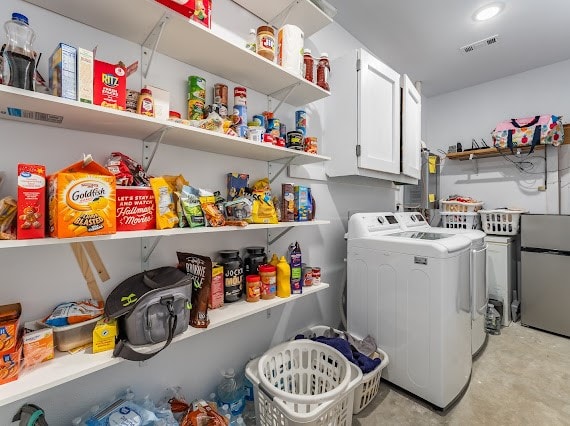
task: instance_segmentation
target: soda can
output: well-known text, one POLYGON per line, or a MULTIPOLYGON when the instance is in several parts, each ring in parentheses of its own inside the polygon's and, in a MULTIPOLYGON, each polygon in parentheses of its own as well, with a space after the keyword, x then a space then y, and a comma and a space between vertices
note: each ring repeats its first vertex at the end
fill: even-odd
POLYGON ((204 78, 197 76, 188 76, 188 100, 201 100, 203 104, 205 104, 206 96, 206 81, 204 78))
POLYGON ((233 123, 236 125, 244 125, 247 127, 248 120, 247 119, 247 107, 244 105, 235 105, 233 109, 233 123))
POLYGON ((247 104, 247 90, 245 87, 237 86, 234 89, 234 105, 241 105, 246 106, 247 104))
POLYGON ((218 83, 214 85, 214 104, 228 105, 228 86, 223 84, 218 83))
POLYGON ((295 113, 295 122, 296 130, 300 132, 305 136, 306 135, 307 121, 307 115, 305 110, 297 110, 295 113))
POLYGON ((262 115, 258 114, 253 116, 253 121, 257 126, 265 128, 267 127, 265 120, 265 117, 262 115))
POLYGON ((286 129, 286 125, 282 123, 280 123, 280 133, 279 137, 286 139, 287 131, 286 129))

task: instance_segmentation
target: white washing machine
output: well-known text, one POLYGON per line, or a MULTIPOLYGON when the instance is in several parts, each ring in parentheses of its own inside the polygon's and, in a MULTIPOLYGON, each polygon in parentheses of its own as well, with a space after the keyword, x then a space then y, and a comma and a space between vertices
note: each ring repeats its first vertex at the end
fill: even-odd
POLYGON ((449 234, 459 234, 471 239, 470 274, 471 308, 472 326, 471 334, 472 344, 472 353, 473 357, 477 356, 482 350, 487 338, 487 334, 485 328, 485 316, 488 299, 488 288, 486 276, 486 263, 487 245, 485 241, 486 234, 482 231, 476 230, 468 230, 431 227, 420 213, 414 212, 400 212, 395 214, 402 228, 408 230, 418 230, 449 234))
POLYGON ((403 231, 393 213, 356 213, 349 219, 347 239, 348 294, 347 303, 347 327, 349 332, 362 339, 369 334, 375 338, 379 347, 388 353, 390 361, 382 376, 387 380, 444 410, 457 399, 468 385, 472 368, 469 280, 470 240, 463 236, 419 231, 403 231))

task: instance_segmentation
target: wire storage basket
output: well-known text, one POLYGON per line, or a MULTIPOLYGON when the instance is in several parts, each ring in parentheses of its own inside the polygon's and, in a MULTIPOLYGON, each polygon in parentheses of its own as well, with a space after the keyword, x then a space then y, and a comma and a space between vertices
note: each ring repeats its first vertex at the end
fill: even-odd
POLYGON ((519 233, 520 215, 527 212, 523 210, 513 209, 496 209, 494 210, 480 210, 479 212, 482 222, 482 229, 486 234, 499 235, 515 235, 519 233))
POLYGON ((470 230, 474 230, 481 229, 480 221, 480 217, 478 212, 467 212, 463 213, 455 212, 440 212, 442 219, 442 225, 444 228, 457 229, 470 230))
POLYGON ((253 383, 257 425, 266 426, 328 425, 352 425, 354 389, 362 381, 362 373, 359 368, 352 364, 337 350, 324 344, 305 339, 294 341, 286 342, 268 350, 265 354, 249 363, 246 368, 246 377, 253 383))

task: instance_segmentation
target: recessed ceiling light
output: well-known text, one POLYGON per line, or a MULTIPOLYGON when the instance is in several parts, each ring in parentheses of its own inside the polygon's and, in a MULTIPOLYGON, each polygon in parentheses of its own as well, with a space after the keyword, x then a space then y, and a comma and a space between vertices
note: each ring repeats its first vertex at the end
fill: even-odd
POLYGON ((476 21, 485 21, 490 19, 496 16, 503 10, 504 4, 502 3, 491 3, 481 8, 474 13, 473 18, 476 21))

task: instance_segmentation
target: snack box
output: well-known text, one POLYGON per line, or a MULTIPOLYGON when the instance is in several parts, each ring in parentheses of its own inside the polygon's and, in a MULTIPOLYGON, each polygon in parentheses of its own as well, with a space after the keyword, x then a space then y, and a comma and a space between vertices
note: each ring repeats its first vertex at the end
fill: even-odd
POLYGON ((5 353, 0 356, 0 385, 14 381, 18 379, 19 372, 22 366, 21 362, 22 360, 22 346, 21 341, 11 352, 5 353))
POLYGON ((281 203, 282 201, 281 210, 281 222, 293 222, 295 219, 295 204, 294 185, 290 183, 282 183, 282 196, 281 203))
POLYGON ((148 187, 124 186, 116 186, 116 219, 117 231, 130 231, 137 230, 156 229, 155 202, 155 198, 152 188, 148 187))
POLYGON ((224 302, 224 295, 225 291, 224 286, 224 279, 223 266, 218 264, 212 264, 212 278, 209 299, 208 307, 211 309, 215 309, 223 306, 224 302))
POLYGON ((92 352, 95 353, 106 351, 114 349, 115 345, 115 339, 118 333, 117 323, 116 319, 103 318, 98 320, 93 331, 93 343, 92 352))
POLYGON ((242 173, 227 173, 227 201, 231 201, 239 197, 243 197, 245 194, 245 190, 248 186, 249 175, 242 173))
POLYGON ((210 29, 211 27, 212 0, 154 0, 164 5, 188 18, 205 26, 210 29))
POLYGON ((80 161, 48 177, 49 232, 52 237, 62 238, 97 235, 112 234, 116 233, 116 191, 115 176, 104 167, 89 159, 84 161, 80 161))
POLYGON ((41 238, 45 237, 45 209, 46 187, 46 170, 44 165, 18 164, 17 170, 18 174, 17 180, 18 187, 17 212, 17 239, 26 239, 41 238))
POLYGON ((308 187, 304 186, 294 186, 294 217, 295 221, 308 221, 311 208, 309 191, 308 187))
POLYGON ((80 102, 91 104, 93 103, 93 85, 94 63, 93 51, 79 47, 78 49, 77 64, 77 69, 78 73, 77 80, 77 86, 78 95, 77 97, 80 102))
MULTIPOLYGON (((48 326, 53 329, 55 347, 60 351, 64 352, 91 343, 93 340, 93 331, 98 321, 104 317, 99 315, 98 317, 78 323, 65 326, 61 326, 57 327, 53 326, 48 326)), ((46 325, 40 321, 40 325, 46 325)))
POLYGON ((115 109, 126 110, 126 68, 120 65, 112 64, 100 61, 96 59, 94 61, 93 86, 93 102, 94 104, 115 109))
POLYGON ((0 306, 0 355, 8 353, 14 352, 18 341, 19 333, 19 322, 22 310, 20 302, 19 303, 4 305, 0 306))
POLYGON ((52 95, 73 100, 77 100, 77 48, 60 42, 49 59, 49 84, 52 95))
POLYGON ((24 334, 22 339, 23 343, 23 354, 26 361, 26 367, 30 367, 48 360, 54 359, 54 342, 52 329, 46 325, 36 321, 34 322, 26 322, 24 326, 24 334))

